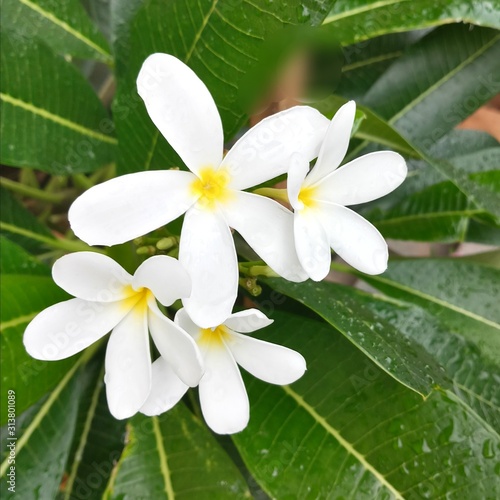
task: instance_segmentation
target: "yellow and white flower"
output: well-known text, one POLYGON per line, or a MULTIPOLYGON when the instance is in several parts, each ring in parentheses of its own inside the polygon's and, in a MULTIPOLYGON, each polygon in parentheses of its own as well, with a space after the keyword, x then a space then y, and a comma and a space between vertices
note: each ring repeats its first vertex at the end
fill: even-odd
MULTIPOLYGON (((210 428, 220 434, 231 434, 243 430, 249 422, 249 401, 238 365, 259 379, 272 384, 284 385, 292 383, 301 377, 306 369, 306 362, 300 354, 288 348, 244 335, 270 325, 272 321, 256 309, 245 310, 231 315, 220 325, 210 328, 202 328, 194 323, 185 308, 176 313, 175 323, 191 335, 198 345, 204 361, 205 371, 199 383, 199 392, 201 408, 205 419, 210 428)), ((188 388, 171 369, 167 360, 160 357, 153 364, 153 383, 151 392, 141 411, 147 415, 157 415, 171 409, 184 394, 188 388)))
POLYGON ((316 163, 309 173, 309 159, 298 154, 294 155, 288 175, 288 198, 294 210, 294 236, 297 253, 301 264, 311 279, 319 281, 327 276, 331 263, 331 248, 350 265, 367 274, 380 274, 387 268, 388 250, 384 238, 372 224, 345 206, 369 202, 390 193, 404 181, 407 171, 405 160, 399 154, 389 151, 376 152, 362 156, 338 168, 347 151, 356 108, 354 101, 350 101, 339 109, 329 125, 316 163))
POLYGON ((298 260, 293 242, 293 215, 274 200, 242 191, 287 172, 292 155, 298 151, 309 161, 317 156, 321 140, 328 126, 328 120, 317 111, 307 106, 298 106, 265 119, 245 134, 223 159, 223 128, 218 111, 211 95, 203 83, 190 68, 173 56, 158 53, 150 56, 144 63, 137 80, 138 89, 153 122, 186 164, 190 171, 149 171, 126 175, 93 187, 74 202, 69 212, 71 226, 78 237, 92 245, 115 245, 145 234, 166 224, 185 213, 181 237, 179 259, 192 277, 192 295, 183 302, 193 320, 203 326, 217 325, 230 315, 237 294, 238 272, 237 258, 230 228, 234 228, 273 270, 288 280, 301 281, 307 278, 298 260))
POLYGON ((203 372, 200 353, 194 341, 184 330, 162 314, 155 300, 168 307, 176 300, 189 295, 191 288, 189 277, 178 261, 170 257, 162 256, 151 257, 142 264, 132 276, 111 258, 92 252, 79 252, 64 256, 55 262, 52 271, 54 281, 63 289, 75 298, 53 305, 37 315, 28 326, 24 334, 24 344, 28 353, 34 358, 49 361, 67 358, 81 351, 112 330, 106 350, 105 365, 105 377, 107 397, 110 410, 115 418, 122 419, 134 415, 145 402, 151 389, 152 369, 148 329, 162 357, 180 379, 189 386, 197 386, 203 372))

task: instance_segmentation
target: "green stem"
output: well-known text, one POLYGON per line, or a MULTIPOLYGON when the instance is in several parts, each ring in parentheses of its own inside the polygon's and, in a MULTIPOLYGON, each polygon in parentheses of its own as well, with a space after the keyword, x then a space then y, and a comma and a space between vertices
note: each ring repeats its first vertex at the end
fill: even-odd
POLYGON ((83 174, 74 174, 72 177, 74 183, 76 187, 86 190, 91 188, 94 184, 91 179, 86 176, 83 174))
POLYGON ((90 176, 90 180, 93 186, 99 183, 104 182, 113 178, 116 176, 116 167, 115 163, 110 163, 99 169, 90 176))
POLYGON ((353 275, 357 275, 357 274, 356 270, 351 267, 347 265, 335 262, 331 262, 331 269, 334 270, 344 273, 353 275))
POLYGON ((286 189, 270 188, 260 188, 252 192, 256 194, 272 198, 283 202, 290 203, 288 198, 286 189))
POLYGON ((274 277, 278 277, 280 276, 276 273, 268 266, 262 261, 254 261, 250 262, 239 262, 239 271, 243 274, 247 276, 252 277, 263 276, 272 278, 274 277))
POLYGON ((20 228, 14 225, 3 222, 0 222, 0 230, 4 230, 12 233, 21 235, 40 242, 49 247, 63 250, 71 252, 78 251, 93 251, 93 252, 105 254, 103 250, 92 247, 82 242, 63 239, 52 238, 38 234, 26 229, 20 228))
POLYGON ((262 276, 273 278, 274 277, 278 277, 280 276, 269 267, 270 266, 264 265, 256 265, 258 266, 253 266, 249 268, 248 269, 248 274, 253 277, 262 276))
POLYGON ((29 186, 13 180, 1 177, 0 180, 0 185, 5 188, 13 192, 36 199, 44 201, 55 204, 60 203, 68 196, 64 193, 50 193, 34 187, 29 186))
POLYGON ((22 168, 19 177, 19 181, 20 183, 31 187, 38 188, 39 186, 38 180, 34 171, 30 168, 22 168))

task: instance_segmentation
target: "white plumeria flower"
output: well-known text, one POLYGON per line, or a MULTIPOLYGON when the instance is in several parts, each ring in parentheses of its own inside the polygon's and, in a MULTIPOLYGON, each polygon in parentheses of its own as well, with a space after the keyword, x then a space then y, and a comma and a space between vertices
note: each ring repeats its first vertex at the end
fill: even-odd
POLYGON ((64 256, 55 262, 52 272, 55 283, 76 298, 49 307, 37 315, 28 326, 24 334, 24 344, 28 353, 34 358, 44 360, 58 360, 67 358, 81 351, 112 330, 107 347, 105 361, 105 377, 107 396, 110 412, 118 419, 128 418, 136 413, 146 400, 150 391, 152 374, 148 328, 160 353, 179 378, 189 386, 197 386, 203 372, 200 353, 193 339, 175 323, 164 316, 159 309, 155 297, 165 306, 171 305, 175 300, 189 295, 191 286, 189 277, 178 261, 170 257, 158 256, 150 258, 140 265, 133 277, 112 259, 104 255, 91 252, 79 252, 64 256))
POLYGON ((401 155, 390 151, 375 152, 358 158, 337 169, 346 154, 355 115, 356 106, 354 101, 350 101, 339 109, 328 128, 316 163, 309 174, 309 160, 295 154, 288 175, 288 198, 294 210, 294 230, 296 250, 301 263, 311 279, 319 281, 327 276, 331 263, 331 248, 350 265, 367 274, 379 274, 387 270, 388 248, 384 238, 372 224, 345 206, 369 202, 390 193, 403 182, 407 174, 406 162, 401 155))
MULTIPOLYGON (((306 363, 301 354, 288 348, 244 335, 270 325, 273 321, 255 308, 232 314, 220 325, 214 328, 201 328, 193 322, 185 308, 177 312, 175 322, 192 336, 201 350, 205 366, 205 372, 199 384, 199 391, 201 407, 205 420, 211 429, 220 434, 231 434, 243 430, 249 422, 249 399, 239 370, 238 364, 254 376, 268 383, 282 385, 293 383, 303 375, 306 369, 306 363)), ((157 415, 171 409, 189 388, 181 382, 161 356, 153 364, 153 385, 148 399, 140 411, 148 415, 157 415)))
POLYGON ((242 191, 287 172, 292 154, 299 151, 309 160, 315 159, 329 121, 317 111, 307 106, 298 106, 265 119, 245 134, 223 159, 223 129, 215 103, 207 88, 191 69, 173 56, 158 53, 152 55, 144 62, 137 81, 138 89, 152 120, 191 171, 149 171, 125 175, 92 188, 76 200, 69 210, 69 220, 76 235, 89 244, 108 245, 119 244, 150 232, 186 213, 181 234, 179 259, 191 276, 193 285, 192 295, 183 301, 192 318, 202 326, 218 325, 230 314, 236 298, 238 281, 238 264, 230 227, 239 232, 247 242, 276 273, 292 281, 302 281, 307 277, 299 263, 293 243, 293 218, 292 213, 274 200, 242 191))

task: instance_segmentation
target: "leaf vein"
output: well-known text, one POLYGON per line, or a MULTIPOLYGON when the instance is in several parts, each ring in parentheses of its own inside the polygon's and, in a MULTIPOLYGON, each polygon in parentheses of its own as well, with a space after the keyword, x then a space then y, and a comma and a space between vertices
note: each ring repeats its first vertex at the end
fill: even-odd
POLYGON ((116 138, 105 135, 90 129, 61 116, 55 114, 47 110, 21 100, 4 93, 0 93, 0 99, 9 104, 23 109, 31 113, 70 129, 71 129, 79 133, 106 143, 117 144, 116 138))
POLYGON ((290 386, 282 386, 282 388, 285 392, 287 394, 295 400, 297 404, 301 407, 308 413, 330 434, 346 449, 347 453, 353 455, 364 468, 368 471, 398 499, 402 500, 403 498, 401 493, 388 481, 386 477, 379 472, 375 467, 366 460, 366 457, 354 448, 351 443, 341 436, 339 432, 320 415, 316 411, 313 407, 308 404, 302 397, 290 388, 290 386))

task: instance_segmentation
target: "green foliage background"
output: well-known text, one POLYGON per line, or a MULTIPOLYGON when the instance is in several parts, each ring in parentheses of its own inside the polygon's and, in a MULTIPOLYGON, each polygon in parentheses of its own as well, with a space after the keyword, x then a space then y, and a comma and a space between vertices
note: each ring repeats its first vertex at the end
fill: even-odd
MULTIPOLYGON (((267 42, 294 26, 308 27, 329 43, 333 54, 341 45, 344 61, 330 96, 312 104, 329 117, 347 100, 354 98, 365 115, 354 135, 347 160, 377 149, 394 149, 407 157, 410 173, 406 182, 391 195, 359 207, 359 212, 375 224, 386 238, 452 245, 466 241, 497 245, 500 240, 500 147, 488 134, 454 128, 500 91, 500 2, 451 0, 241 0, 86 0, 1 0, 1 164, 20 169, 17 178, 1 177, 1 284, 2 426, 7 420, 7 390, 16 392, 16 495, 23 499, 256 498, 298 499, 357 498, 459 498, 492 499, 500 497, 500 261, 498 252, 473 256, 408 259, 392 255, 387 273, 368 277, 338 262, 332 269, 364 281, 364 290, 329 282, 294 284, 281 279, 257 278, 263 292, 253 300, 276 321, 258 336, 300 351, 308 361, 307 375, 291 386, 275 387, 245 376, 252 408, 249 428, 231 438, 213 435, 202 420, 194 391, 174 409, 159 417, 136 416, 128 422, 115 421, 108 412, 103 386, 102 347, 53 364, 33 360, 25 353, 21 338, 28 322, 42 309, 67 297, 50 279, 50 263, 65 252, 87 248, 60 225, 69 204, 83 190, 114 175, 184 165, 152 124, 136 91, 135 80, 143 60, 153 52, 169 52, 186 62, 208 86, 221 114, 228 143, 245 124, 251 111, 241 96, 250 74, 272 86, 262 59, 267 42)), ((144 258, 131 244, 110 249, 111 255, 131 270, 144 258)), ((2 427, 1 495, 8 499, 8 430, 2 427)), ((250 257, 240 241, 241 258, 250 257)), ((167 229, 178 234, 178 222, 167 229)), ((255 290, 255 276, 246 278, 255 290)))

